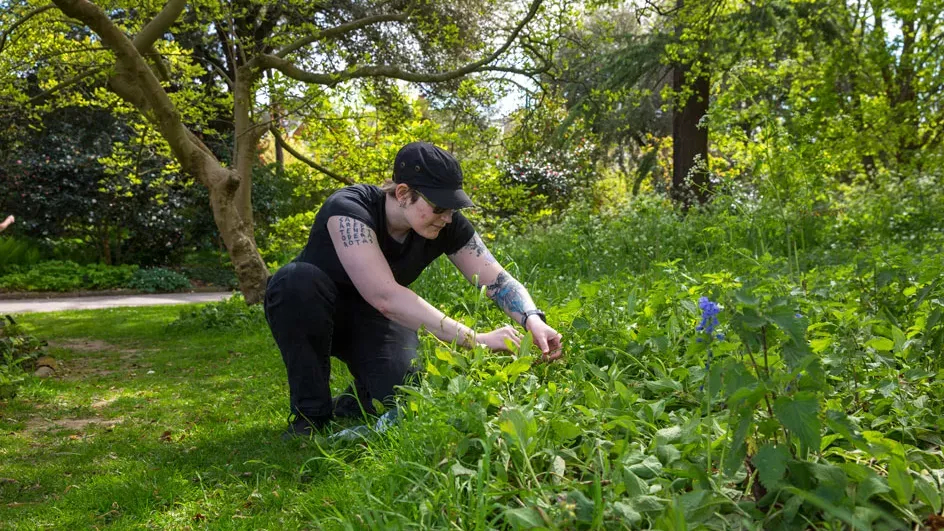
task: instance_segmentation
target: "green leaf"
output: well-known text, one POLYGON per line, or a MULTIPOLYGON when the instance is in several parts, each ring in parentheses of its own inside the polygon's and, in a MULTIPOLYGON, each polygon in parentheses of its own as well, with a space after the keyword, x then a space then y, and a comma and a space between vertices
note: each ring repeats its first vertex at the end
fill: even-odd
POLYGON ((808 344, 804 341, 798 342, 791 340, 785 343, 782 348, 782 356, 788 367, 791 371, 795 370, 802 365, 804 360, 812 354, 808 344))
POLYGON ((746 445, 746 439, 750 429, 753 424, 753 408, 742 410, 737 422, 737 427, 734 431, 734 433, 730 447, 730 451, 726 454, 724 462, 724 473, 727 475, 732 475, 737 472, 742 464, 747 452, 746 445))
POLYGON ((745 308, 741 314, 737 315, 734 319, 734 323, 739 326, 742 326, 745 330, 752 331, 758 330, 766 324, 766 320, 761 316, 752 308, 745 308))
POLYGON ((634 527, 642 521, 642 515, 628 504, 621 502, 616 502, 613 506, 614 510, 632 527, 634 527))
POLYGON ((650 455, 645 457, 642 463, 638 463, 630 466, 629 470, 637 476, 644 479, 651 479, 662 473, 662 464, 657 457, 650 455))
POLYGON ((632 499, 632 506, 640 512, 650 512, 661 511, 663 508, 663 500, 657 497, 649 495, 645 495, 632 499))
POLYGON ((791 457, 790 453, 785 447, 766 444, 760 448, 751 460, 758 472, 758 476, 762 485, 769 490, 774 490, 780 486, 787 469, 787 463, 791 457))
POLYGON ((578 521, 581 522, 588 523, 593 521, 594 509, 594 503, 582 492, 578 490, 572 490, 567 495, 567 500, 576 506, 575 511, 578 521))
POLYGON ((568 441, 581 435, 584 431, 576 424, 564 419, 555 419, 551 421, 551 426, 559 441, 568 441))
POLYGON ((457 366, 458 364, 455 358, 451 352, 443 348, 436 348, 435 352, 435 356, 439 359, 447 363, 452 366, 457 366))
POLYGON ((649 488, 647 483, 629 469, 629 467, 624 467, 623 472, 623 481, 627 497, 632 498, 644 495, 649 493, 649 488))
POLYGON ((474 476, 477 474, 476 471, 470 469, 464 466, 458 462, 454 462, 450 469, 454 476, 474 476))
POLYGON ((858 429, 852 423, 848 417, 844 412, 836 410, 830 410, 826 412, 826 420, 828 427, 852 443, 857 445, 866 441, 858 432, 858 429))
POLYGON ((794 487, 786 487, 787 491, 821 509, 829 515, 842 520, 854 529, 872 529, 867 523, 863 522, 845 507, 837 506, 822 497, 810 492, 794 487))
POLYGON ((798 345, 806 345, 805 333, 808 325, 806 318, 796 316, 794 310, 788 307, 780 307, 767 314, 768 319, 775 324, 791 339, 798 345))
POLYGON ((535 509, 528 507, 520 508, 506 509, 504 513, 504 519, 516 529, 531 529, 546 526, 543 520, 535 509))
POLYGON ((928 505, 936 514, 940 514, 942 510, 942 499, 941 492, 927 479, 923 476, 917 476, 915 479, 915 485, 918 497, 928 505))
POLYGON ((886 481, 875 473, 859 483, 857 487, 857 492, 856 501, 860 504, 864 504, 873 496, 888 492, 891 490, 886 481))
POLYGON ((909 504, 914 494, 914 482, 904 461, 899 458, 893 458, 890 463, 888 469, 888 483, 900 503, 905 504, 909 504))
POLYGON ((680 426, 673 426, 661 429, 656 432, 656 440, 659 445, 671 443, 678 441, 681 438, 682 430, 680 426))
POLYGON ((879 351, 892 351, 894 347, 894 342, 890 339, 883 337, 874 337, 866 342, 865 345, 879 351))
POLYGON ((800 393, 793 397, 782 396, 775 401, 773 407, 775 415, 779 421, 799 439, 804 454, 807 450, 817 451, 820 447, 821 427, 818 416, 819 402, 814 395, 807 393, 800 393))
POLYGON ((532 364, 533 359, 529 357, 521 358, 519 357, 502 369, 510 377, 516 376, 529 370, 532 364))
POLYGON ((519 359, 525 358, 529 358, 530 351, 533 345, 533 337, 530 331, 528 331, 521 340, 520 346, 517 357, 519 359))
POLYGON ((832 336, 825 337, 814 339, 810 341, 810 345, 814 353, 821 353, 827 349, 834 342, 832 336))
POLYGON ((499 422, 499 426, 502 432, 510 436, 513 442, 517 443, 522 449, 526 449, 537 430, 536 422, 529 416, 517 409, 512 408, 503 412, 499 422))
POLYGON ((744 306, 752 308, 756 308, 760 303, 759 297, 754 296, 745 289, 741 289, 736 291, 735 291, 734 295, 736 300, 744 306))

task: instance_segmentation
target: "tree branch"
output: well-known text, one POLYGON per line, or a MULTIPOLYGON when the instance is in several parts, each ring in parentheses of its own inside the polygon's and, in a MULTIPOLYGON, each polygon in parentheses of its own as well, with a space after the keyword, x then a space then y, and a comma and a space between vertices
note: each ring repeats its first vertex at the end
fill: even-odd
POLYGON ((349 185, 355 184, 354 180, 336 173, 329 169, 313 161, 294 149, 287 143, 282 138, 273 126, 270 130, 277 144, 290 153, 293 157, 320 172, 344 184, 349 185))
POLYGON ((49 5, 38 7, 28 12, 21 18, 15 22, 8 28, 1 33, 0 34, 0 54, 3 51, 7 38, 16 28, 29 20, 29 19, 55 7, 54 3, 49 5))
POLYGON ((55 93, 78 83, 88 77, 92 76, 105 70, 105 67, 95 67, 79 74, 70 79, 57 84, 57 85, 46 90, 39 94, 32 97, 29 101, 30 105, 37 105, 42 103, 46 98, 55 93))
POLYGON ((386 14, 376 15, 356 20, 320 31, 312 35, 301 38, 288 45, 274 54, 274 56, 283 59, 289 54, 320 39, 337 37, 346 33, 374 24, 382 22, 404 22, 409 16, 405 13, 398 13, 396 14, 386 14))
POLYGON ((352 79, 370 77, 384 77, 419 83, 425 82, 432 83, 451 80, 470 73, 489 70, 510 71, 501 67, 486 67, 508 50, 523 29, 536 15, 543 0, 533 0, 527 15, 514 29, 501 47, 491 54, 481 59, 451 71, 436 73, 424 73, 408 71, 392 65, 384 65, 370 66, 326 74, 309 72, 299 68, 289 61, 276 55, 260 55, 253 60, 262 68, 274 68, 289 77, 301 82, 331 86, 352 79))
POLYGON ((104 44, 113 50, 116 56, 118 71, 112 78, 113 85, 122 97, 136 106, 139 110, 153 121, 169 144, 185 171, 192 171, 196 162, 193 157, 197 151, 203 152, 191 142, 189 136, 190 131, 183 125, 179 113, 142 55, 131 40, 117 27, 99 7, 86 0, 53 0, 61 11, 68 16, 81 21, 99 36, 104 44))
POLYGON ((134 38, 132 42, 139 52, 143 54, 150 52, 153 45, 169 28, 178 18, 186 6, 186 0, 169 0, 162 10, 154 18, 150 20, 134 38))

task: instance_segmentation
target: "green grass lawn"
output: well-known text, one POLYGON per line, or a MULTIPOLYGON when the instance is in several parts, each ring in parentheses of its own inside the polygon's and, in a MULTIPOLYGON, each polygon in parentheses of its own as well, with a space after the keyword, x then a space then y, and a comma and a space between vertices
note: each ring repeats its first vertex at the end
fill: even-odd
POLYGON ((167 333, 167 325, 179 314, 180 308, 166 307, 21 315, 20 320, 35 334, 50 340, 50 353, 61 363, 56 378, 29 380, 15 399, 3 403, 0 430, 4 434, 0 460, 0 521, 3 527, 30 529, 41 527, 86 528, 107 524, 169 528, 213 526, 259 528, 314 526, 310 523, 336 514, 335 505, 351 504, 351 493, 338 478, 316 473, 318 449, 303 441, 282 442, 278 436, 285 427, 287 393, 282 362, 267 329, 249 333, 202 332, 183 335, 167 333))

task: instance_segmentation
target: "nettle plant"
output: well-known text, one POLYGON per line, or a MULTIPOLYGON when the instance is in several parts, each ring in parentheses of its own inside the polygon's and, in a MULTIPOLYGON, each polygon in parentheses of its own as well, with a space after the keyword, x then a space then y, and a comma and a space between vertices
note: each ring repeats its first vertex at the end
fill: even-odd
MULTIPOLYGON (((752 507, 766 514, 766 526, 789 527, 817 520, 820 513, 858 529, 901 524, 893 513, 909 515, 915 524, 922 521, 921 512, 941 511, 941 497, 932 476, 909 471, 914 463, 934 470, 939 460, 922 461, 920 452, 877 431, 861 430, 855 413, 858 402, 844 383, 848 375, 828 371, 821 356, 824 344, 806 341, 810 324, 800 309, 800 302, 817 310, 826 304, 795 300, 769 285, 758 285, 735 290, 723 308, 706 297, 700 299, 701 320, 696 328, 696 339, 687 353, 706 360, 706 368, 701 387, 704 411, 711 425, 713 414, 725 413, 727 420, 727 437, 709 441, 707 462, 712 463, 711 450, 719 447, 719 470, 753 500, 752 507), (835 399, 846 394, 849 400, 835 399)), ((883 347, 885 343, 873 338, 872 343, 883 347)))

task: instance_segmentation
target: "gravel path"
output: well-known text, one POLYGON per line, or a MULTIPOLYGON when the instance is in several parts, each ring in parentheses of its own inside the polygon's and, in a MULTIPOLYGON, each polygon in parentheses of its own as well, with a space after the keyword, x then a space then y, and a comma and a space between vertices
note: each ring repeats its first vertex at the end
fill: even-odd
POLYGON ((93 296, 62 298, 38 299, 0 300, 0 314, 12 314, 30 312, 50 312, 66 310, 98 309, 115 307, 169 305, 220 301, 232 295, 232 292, 204 292, 202 293, 184 293, 141 295, 103 296, 93 296))

